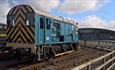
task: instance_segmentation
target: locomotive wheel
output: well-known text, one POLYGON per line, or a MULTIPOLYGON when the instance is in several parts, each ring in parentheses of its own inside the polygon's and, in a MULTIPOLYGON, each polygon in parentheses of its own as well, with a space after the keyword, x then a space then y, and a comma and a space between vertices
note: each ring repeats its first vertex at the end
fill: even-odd
POLYGON ((54 50, 50 47, 46 50, 48 50, 46 53, 45 61, 46 60, 47 61, 53 59, 55 57, 53 51, 54 50))
POLYGON ((77 44, 76 43, 72 43, 74 44, 72 45, 75 51, 76 49, 77 51, 77 44))

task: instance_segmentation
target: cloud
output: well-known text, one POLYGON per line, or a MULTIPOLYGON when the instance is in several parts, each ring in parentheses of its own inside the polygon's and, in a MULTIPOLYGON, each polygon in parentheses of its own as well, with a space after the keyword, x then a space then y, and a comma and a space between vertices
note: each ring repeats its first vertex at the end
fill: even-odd
POLYGON ((23 4, 30 5, 35 9, 38 11, 41 10, 48 12, 53 8, 57 7, 59 5, 60 1, 61 0, 13 0, 12 2, 16 3, 14 4, 16 5, 23 4))
POLYGON ((110 21, 107 25, 106 23, 106 26, 107 28, 115 31, 115 20, 110 21))
POLYGON ((115 30, 115 20, 109 21, 108 22, 104 20, 103 20, 99 17, 95 16, 97 15, 91 15, 93 16, 89 16, 85 17, 79 21, 79 26, 77 27, 82 28, 100 28, 112 30, 115 30))
POLYGON ((60 2, 60 0, 0 0, 0 15, 1 13, 0 18, 0 23, 6 23, 6 16, 9 10, 10 9, 15 6, 17 5, 24 4, 32 6, 36 11, 40 11, 39 10, 49 13, 48 12, 52 11, 50 10, 58 6, 60 2))
POLYGON ((6 17, 7 13, 10 9, 10 7, 8 1, 9 0, 0 0, 0 23, 6 23, 6 17))
MULTIPOLYGON (((87 11, 96 10, 103 6, 103 5, 108 3, 112 1, 110 0, 83 0, 85 1, 77 0, 0 0, 0 22, 5 23, 6 23, 6 16, 10 8, 11 8, 17 5, 21 4, 25 4, 30 5, 37 11, 42 10, 40 11, 50 12, 53 8, 57 8, 59 10, 63 12, 72 14, 76 13, 80 13, 81 11, 81 13, 87 11)), ((113 20, 109 22, 107 22, 98 17, 94 15, 92 16, 88 16, 82 19, 81 20, 79 23, 79 27, 82 28, 87 27, 102 28, 115 29, 114 26, 115 28, 115 21, 113 20)))
POLYGON ((37 11, 41 10, 46 12, 50 12, 52 10, 50 9, 56 8, 61 11, 67 13, 74 14, 75 13, 84 12, 90 10, 95 10, 101 7, 105 4, 111 2, 111 0, 82 0, 84 1, 78 0, 12 0, 12 2, 16 5, 23 4, 27 4, 33 6, 31 7, 35 7, 33 8, 37 10, 37 11))
POLYGON ((111 2, 111 0, 82 0, 84 1, 78 0, 12 0, 11 2, 10 0, 10 4, 12 1, 12 5, 16 5, 23 4, 31 5, 32 7, 38 11, 41 10, 46 12, 50 12, 52 10, 50 9, 56 8, 61 11, 67 13, 74 14, 72 13, 84 12, 90 10, 95 10, 101 7, 105 4, 111 2))
POLYGON ((89 11, 97 10, 98 9, 102 7, 103 5, 111 2, 111 0, 64 0, 63 3, 61 3, 59 7, 60 11, 71 14, 84 12, 89 11))

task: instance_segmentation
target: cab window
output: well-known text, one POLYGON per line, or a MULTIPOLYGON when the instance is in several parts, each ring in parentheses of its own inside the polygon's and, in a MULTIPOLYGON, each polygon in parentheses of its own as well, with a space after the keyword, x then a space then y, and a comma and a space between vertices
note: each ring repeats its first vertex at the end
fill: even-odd
POLYGON ((14 17, 15 16, 11 15, 7 17, 7 25, 9 26, 13 26, 14 24, 14 17))
POLYGON ((44 27, 44 20, 41 16, 40 21, 40 28, 43 29, 44 27))
POLYGON ((28 26, 31 25, 29 26, 34 25, 34 14, 32 13, 27 13, 26 16, 26 25, 28 26))
POLYGON ((50 29, 51 21, 50 19, 46 18, 46 26, 47 24, 46 28, 49 29, 50 29))

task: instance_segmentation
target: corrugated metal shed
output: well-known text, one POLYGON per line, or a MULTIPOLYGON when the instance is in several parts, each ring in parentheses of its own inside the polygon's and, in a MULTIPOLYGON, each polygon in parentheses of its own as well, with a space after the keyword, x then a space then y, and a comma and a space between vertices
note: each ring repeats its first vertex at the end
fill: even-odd
POLYGON ((115 31, 105 29, 93 28, 83 28, 79 29, 79 39, 82 40, 115 40, 115 31))

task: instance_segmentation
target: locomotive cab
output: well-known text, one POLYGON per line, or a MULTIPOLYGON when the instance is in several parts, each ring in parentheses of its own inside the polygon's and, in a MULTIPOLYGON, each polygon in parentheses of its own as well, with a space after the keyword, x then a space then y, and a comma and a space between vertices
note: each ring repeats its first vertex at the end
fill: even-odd
POLYGON ((30 53, 34 54, 35 52, 35 46, 34 48, 35 44, 34 46, 35 38, 34 39, 35 35, 35 28, 34 23, 35 19, 34 15, 35 17, 35 13, 34 11, 30 6, 26 5, 19 5, 14 7, 8 12, 7 19, 7 42, 6 46, 9 47, 13 48, 12 49, 10 52, 14 51, 12 52, 14 53, 23 54, 28 53, 26 54, 30 53), (15 48, 15 52, 14 50, 15 48), (28 52, 29 51, 31 52, 28 52))

